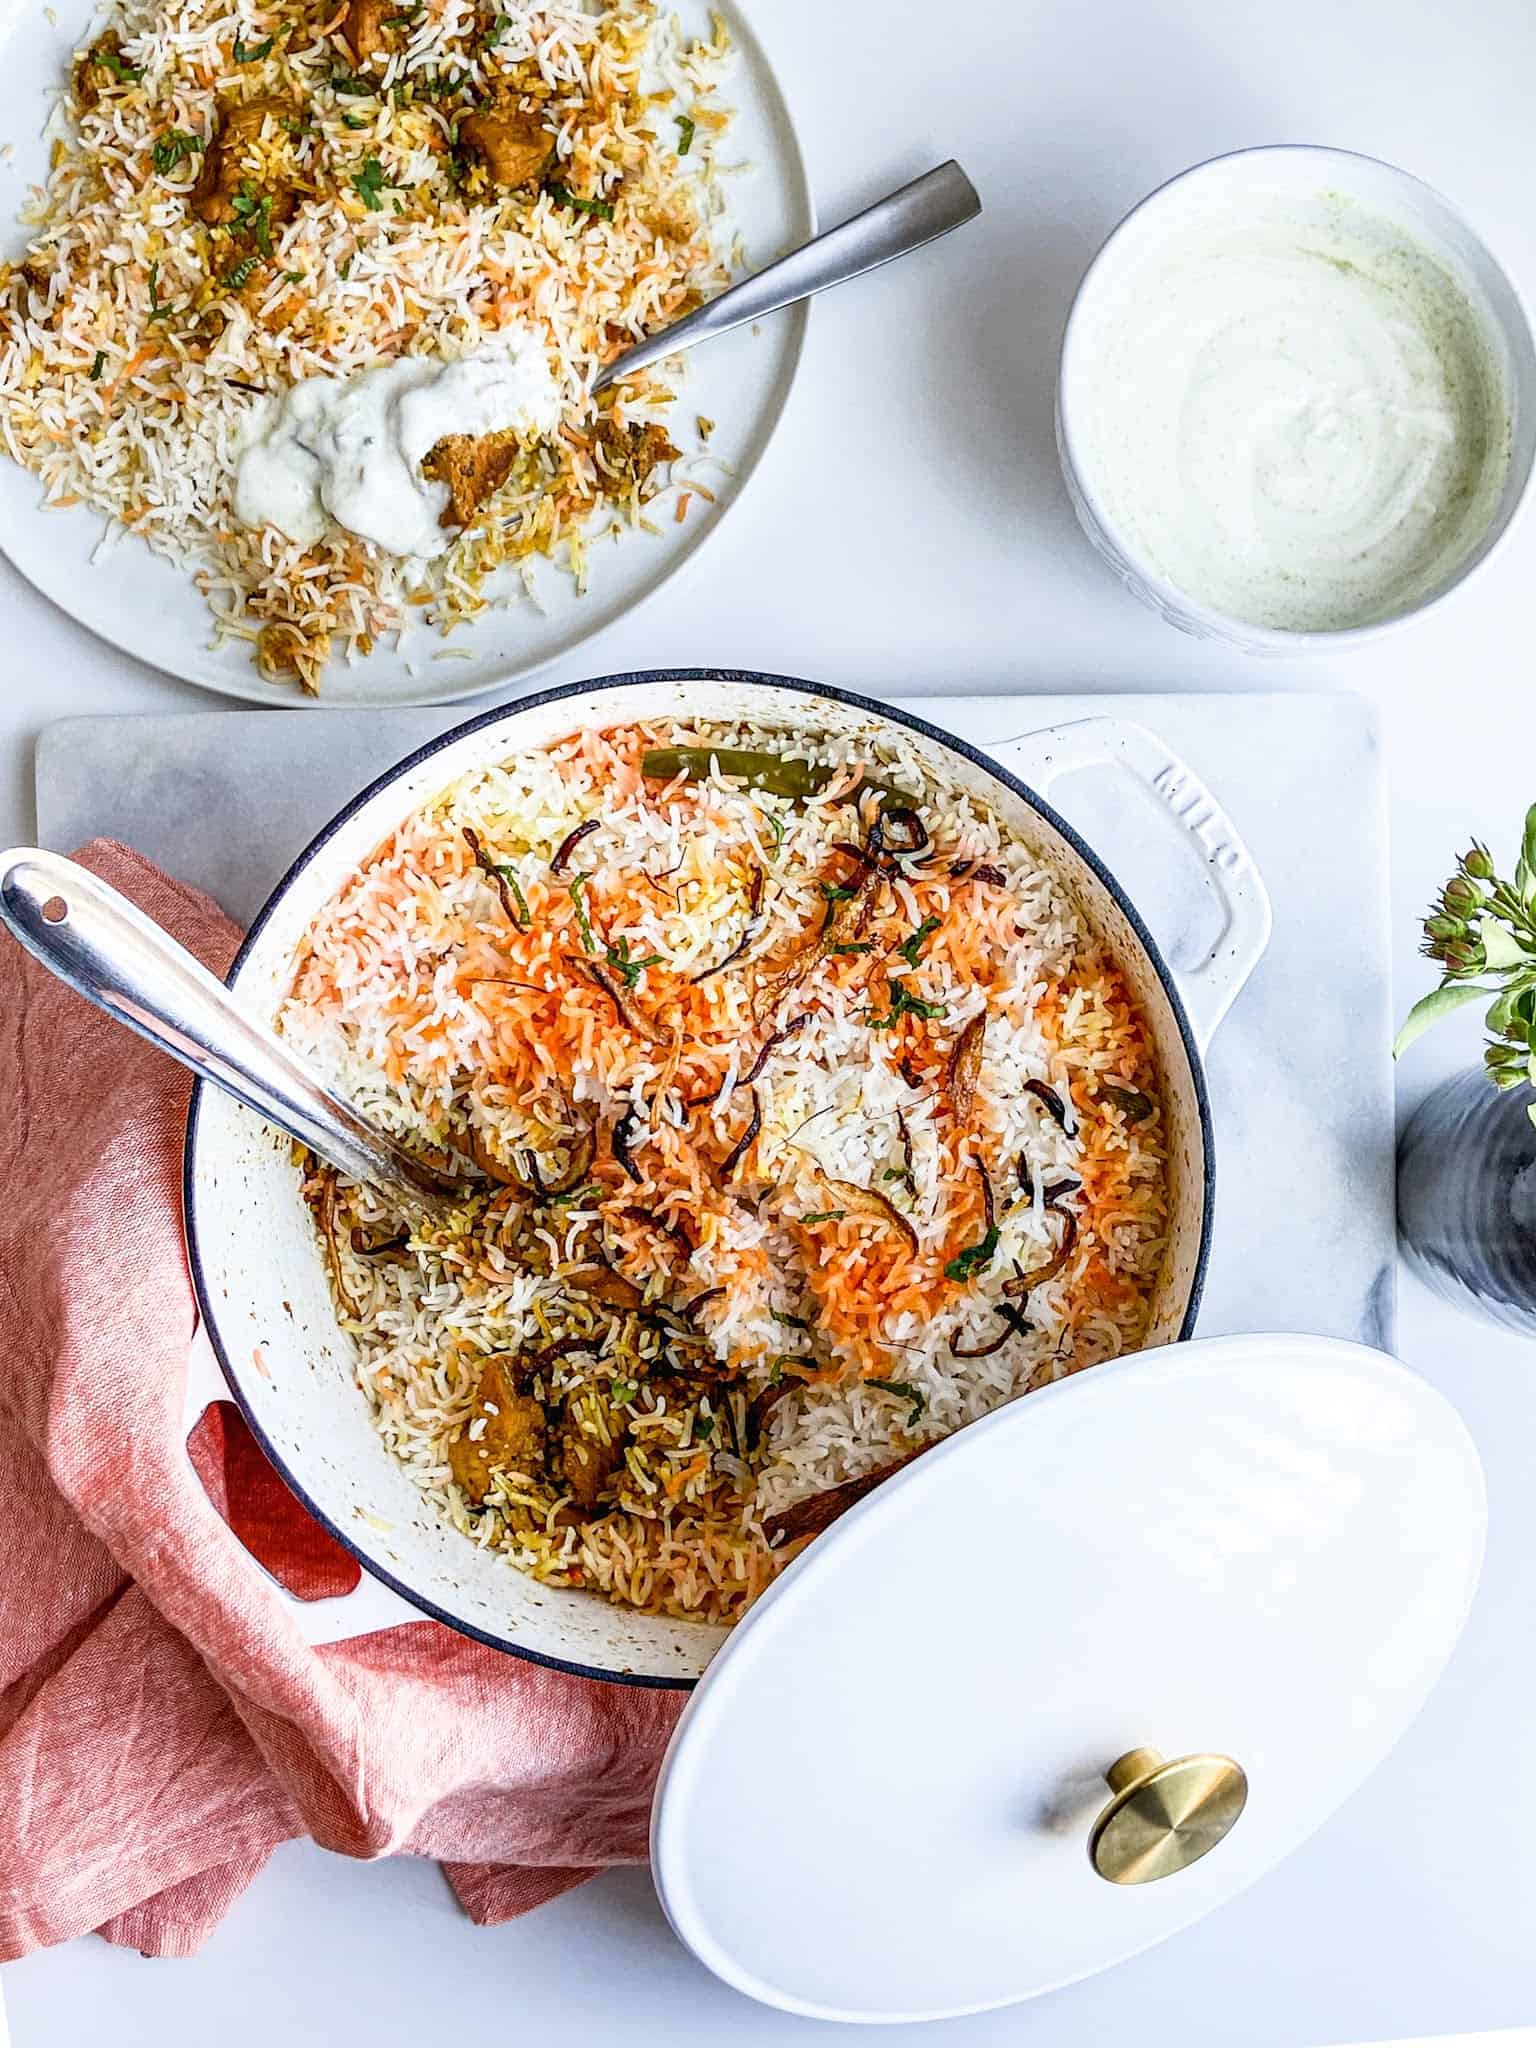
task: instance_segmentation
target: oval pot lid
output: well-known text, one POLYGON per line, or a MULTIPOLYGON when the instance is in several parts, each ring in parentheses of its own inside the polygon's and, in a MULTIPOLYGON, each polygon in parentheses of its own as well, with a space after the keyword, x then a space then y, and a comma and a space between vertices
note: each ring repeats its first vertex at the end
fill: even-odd
MULTIPOLYGON (((654 1876, 673 1929, 716 1975, 760 2001, 816 2017, 877 2022, 946 2017, 1016 2001, 1086 1976, 1158 1942, 1242 1889, 1306 1839, 1382 1758, 1424 1701, 1460 1633, 1481 1565, 1486 1516, 1480 1463, 1464 1425, 1431 1386, 1380 1352, 1316 1337, 1267 1335, 1199 1341, 1103 1365, 997 1412, 924 1455, 818 1538, 741 1623, 683 1714, 664 1765, 651 1828, 654 1876), (1234 1759, 1247 1779, 1246 1805, 1207 1855, 1157 1882, 1106 1882, 1089 1859, 1090 1834, 1113 1795, 1103 1774, 1134 1749, 1234 1759)), ((1144 1802, 1153 1821, 1188 1790, 1178 1779, 1144 1802)), ((1152 1846, 1145 1869, 1178 1862, 1152 1846)))

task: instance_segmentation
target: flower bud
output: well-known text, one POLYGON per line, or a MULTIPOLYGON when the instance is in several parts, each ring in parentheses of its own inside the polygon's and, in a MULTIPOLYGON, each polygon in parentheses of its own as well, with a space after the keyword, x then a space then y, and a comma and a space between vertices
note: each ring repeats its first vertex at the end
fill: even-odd
POLYGON ((1469 937, 1467 925, 1459 918, 1443 914, 1435 914, 1426 919, 1423 927, 1426 937, 1437 941, 1460 940, 1469 937))
POLYGON ((1481 972, 1485 961, 1482 945, 1466 941, 1453 941, 1447 945, 1444 957, 1447 972, 1454 978, 1469 978, 1481 972))
POLYGON ((1476 880, 1491 880, 1495 872, 1493 861, 1486 847, 1474 841, 1469 851, 1462 856, 1459 864, 1463 874, 1476 880))
POLYGON ((1443 903, 1449 913, 1465 917, 1481 908, 1486 899, 1483 892, 1463 876, 1457 875, 1447 883, 1443 892, 1443 903))

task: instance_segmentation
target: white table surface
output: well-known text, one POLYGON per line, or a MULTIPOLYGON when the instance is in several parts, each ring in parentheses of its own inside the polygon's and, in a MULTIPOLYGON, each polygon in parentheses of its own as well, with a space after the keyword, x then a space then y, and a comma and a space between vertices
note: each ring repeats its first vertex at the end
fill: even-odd
MULTIPOLYGON (((823 218, 835 219, 943 155, 961 156, 988 208, 963 237, 819 306, 798 388, 757 482, 699 562, 643 612, 591 644, 566 674, 711 661, 809 675, 875 693, 1348 687, 1380 704, 1389 748, 1399 1006, 1426 984, 1415 950, 1417 914, 1471 830, 1505 851, 1535 790, 1529 595, 1536 530, 1529 522, 1472 588, 1419 626, 1343 660, 1261 666, 1176 636, 1115 587, 1077 534, 1054 466, 1050 369, 1071 286, 1123 208, 1168 174, 1213 152, 1261 141, 1331 141, 1401 162, 1462 202, 1536 302, 1536 10, 1529 0, 1156 0, 974 0, 965 11, 896 0, 759 0, 755 11, 800 125, 823 218)), ((1536 1820, 1536 1749, 1528 1737, 1536 1600, 1536 1350, 1435 1302, 1404 1276, 1400 1350, 1458 1403, 1488 1464, 1492 1533, 1483 1589, 1447 1678, 1396 1754, 1331 1824, 1283 1868, 1175 1943, 1084 1986, 1013 2012, 910 2031, 915 2042, 1076 2047, 1131 2036, 1162 2048, 1285 2048, 1513 2026, 1536 2017, 1536 1882, 1527 1848, 1536 1820), (1369 1855, 1374 1817, 1411 1801, 1423 1854, 1387 1867, 1369 1855)), ((753 2048, 844 2037, 757 2009, 709 1980, 665 1932, 643 1871, 618 1872, 501 1931, 471 1929, 427 1864, 358 1866, 298 1844, 285 1849, 196 1960, 150 1964, 89 1938, 5 1971, 16 2048, 366 2041, 388 2048, 442 2029, 522 2038, 753 2048)), ((209 699, 116 657, 38 599, 1 562, 0 830, 29 835, 32 736, 69 712, 204 708, 209 699)), ((1477 1025, 1464 1017, 1418 1047, 1400 1078, 1400 1107, 1477 1054, 1477 1025)))

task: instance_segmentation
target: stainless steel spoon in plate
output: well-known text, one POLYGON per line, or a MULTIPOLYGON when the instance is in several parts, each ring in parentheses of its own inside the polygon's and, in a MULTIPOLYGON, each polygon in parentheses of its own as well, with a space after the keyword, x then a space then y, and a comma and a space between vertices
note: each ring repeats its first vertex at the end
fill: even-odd
POLYGON ((965 224, 982 211, 980 198, 958 163, 952 159, 915 180, 840 225, 816 237, 667 328, 647 338, 604 367, 592 387, 599 391, 634 371, 863 274, 911 252, 965 224))
POLYGON ((0 920, 37 960, 82 996, 299 1141, 354 1180, 369 1186, 409 1221, 426 1221, 467 1190, 417 1160, 315 1075, 268 1025, 250 1016, 217 978, 129 900, 76 862, 50 852, 21 847, 0 854, 0 920))

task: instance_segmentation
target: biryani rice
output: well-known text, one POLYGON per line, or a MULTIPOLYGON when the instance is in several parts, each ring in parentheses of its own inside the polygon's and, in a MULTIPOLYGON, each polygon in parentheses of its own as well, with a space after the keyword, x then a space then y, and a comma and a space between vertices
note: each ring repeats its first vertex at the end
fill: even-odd
MULTIPOLYGON (((730 1622, 779 1568, 772 1524, 831 1487, 880 1468, 1031 1388, 1137 1347, 1167 1242, 1163 1117, 1148 1036, 1115 962, 1054 874, 986 808, 904 741, 871 746, 747 726, 586 731, 465 778, 406 822, 347 885, 310 931, 280 1024, 362 1107, 428 1157, 575 1162, 588 1124, 602 1139, 569 1193, 545 1202, 502 1196, 517 1242, 474 1221, 484 1185, 467 1178, 464 1235, 428 1233, 382 1258, 359 1252, 344 1230, 333 1248, 338 1303, 381 1436, 442 1512, 471 1539, 552 1583, 581 1585, 644 1610, 730 1622), (480 1391, 488 1360, 525 1359, 551 1342, 611 1344, 619 1323, 580 1292, 593 1260, 645 1292, 648 1312, 623 1319, 623 1362, 577 1363, 538 1387, 544 1399, 587 1404, 597 1452, 621 1460, 597 1510, 576 1513, 557 1476, 510 1478, 476 1501, 454 1475, 454 1445, 498 1426, 480 1391), (876 814, 871 773, 917 794, 932 846, 885 865, 863 933, 785 984, 825 919, 876 814), (792 801, 718 773, 661 783, 640 773, 647 748, 763 749, 834 773, 819 795, 792 801), (974 1099, 961 1119, 950 1069, 964 1026, 985 1017, 974 1099), (681 1327, 714 1381, 652 1379, 681 1327), (589 970, 615 960, 635 965, 622 1011, 589 970), (712 974, 751 923, 752 875, 762 875, 757 926, 743 957, 712 974), (1061 1271, 1022 1294, 1007 1287, 1067 1247, 1061 1271), (759 1443, 744 1440, 742 1413, 772 1395, 759 1443), (749 1083, 767 1038, 802 1015, 749 1083), (895 1014, 897 982, 929 1012, 895 1014), (556 853, 584 825, 575 853, 554 872, 556 853), (1010 1299, 1027 1314, 1027 1329, 1002 1320, 1010 1299), (900 1227, 878 1212, 869 1189, 900 1212, 900 1227), (632 1179, 614 1126, 633 1137, 632 1179)), ((346 1216, 365 1236, 388 1222, 364 1190, 341 1190, 346 1216)))
POLYGON ((402 0, 389 52, 359 65, 331 0, 114 0, 52 116, 52 169, 22 214, 31 239, 24 257, 0 267, 0 446, 41 478, 47 506, 89 505, 197 577, 221 635, 252 643, 266 669, 316 689, 328 658, 356 659, 419 622, 450 629, 497 600, 525 601, 532 558, 551 556, 584 584, 592 539, 637 525, 670 471, 615 458, 604 420, 626 430, 672 420, 673 378, 652 370, 592 400, 591 379, 618 352, 724 288, 742 257, 726 207, 718 151, 728 115, 717 96, 727 45, 720 24, 691 40, 644 0, 498 0, 494 16, 471 0, 402 0), (564 398, 564 420, 442 558, 407 562, 335 526, 314 548, 234 521, 231 491, 240 448, 266 403, 300 378, 356 371, 403 355, 461 357, 516 329, 543 340, 564 398), (459 120, 485 103, 535 110, 553 135, 551 168, 536 184, 501 191, 456 144, 459 120), (263 122, 240 220, 209 226, 193 205, 202 162, 231 109, 282 100, 294 117, 263 122))

